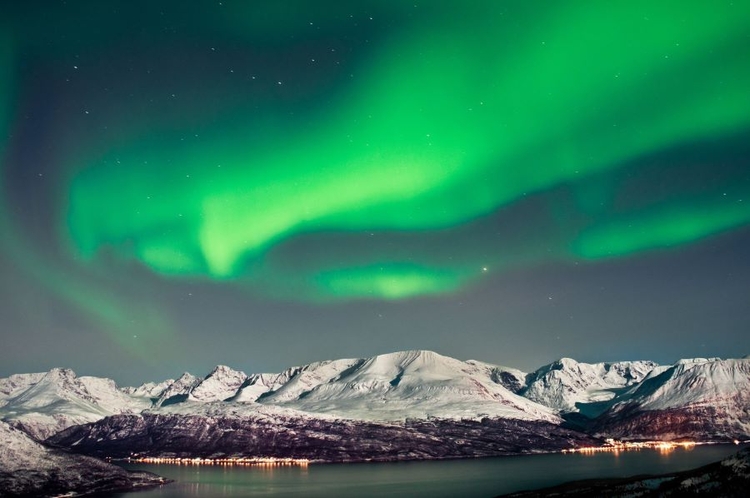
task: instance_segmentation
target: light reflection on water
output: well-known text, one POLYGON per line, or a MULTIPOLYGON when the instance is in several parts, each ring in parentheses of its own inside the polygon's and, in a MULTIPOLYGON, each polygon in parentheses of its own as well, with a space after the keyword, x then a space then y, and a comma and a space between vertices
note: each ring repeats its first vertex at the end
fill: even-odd
POLYGON ((261 467, 122 464, 125 468, 146 470, 174 479, 175 483, 150 491, 112 495, 119 498, 264 497, 375 497, 386 496, 433 497, 490 497, 498 494, 553 485, 573 480, 604 477, 623 477, 642 474, 657 474, 690 469, 719 460, 739 450, 743 445, 710 445, 678 450, 666 453, 653 450, 610 452, 591 454, 557 454, 463 460, 420 462, 341 464, 312 464, 306 467, 296 466, 261 467))

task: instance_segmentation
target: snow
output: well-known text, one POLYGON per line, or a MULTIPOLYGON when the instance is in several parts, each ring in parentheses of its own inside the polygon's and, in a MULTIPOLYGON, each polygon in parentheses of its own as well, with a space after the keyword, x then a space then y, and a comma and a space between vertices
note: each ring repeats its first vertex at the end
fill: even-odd
POLYGON ((408 418, 459 418, 503 417, 527 420, 560 421, 555 412, 514 394, 493 379, 499 367, 478 362, 465 362, 427 351, 407 351, 368 358, 325 361, 290 368, 279 374, 257 374, 249 376, 225 367, 218 367, 201 382, 187 373, 161 394, 160 401, 174 396, 189 395, 178 403, 156 403, 152 411, 175 413, 234 413, 243 415, 273 406, 291 415, 382 421, 402 421, 408 418))
POLYGON ((248 378, 244 372, 234 370, 226 366, 221 365, 216 367, 208 376, 195 387, 191 391, 189 395, 192 399, 205 402, 218 401, 222 401, 235 395, 239 389, 248 378))
POLYGON ((750 403, 750 359, 696 359, 691 361, 682 360, 658 374, 650 377, 640 384, 630 389, 621 396, 620 405, 637 403, 641 410, 662 410, 690 406, 709 406, 716 407, 725 406, 735 410, 746 410, 750 403))
POLYGON ((186 399, 189 394, 202 380, 187 372, 186 372, 167 387, 159 396, 155 404, 157 407, 169 401, 186 399))
POLYGON ((637 384, 658 366, 651 361, 629 361, 610 363, 581 363, 569 358, 563 358, 541 368, 527 376, 528 384, 522 395, 543 405, 555 408, 563 412, 575 412, 580 410, 582 405, 610 400, 614 398, 625 388, 637 384))
POLYGON ((466 363, 474 366, 485 371, 494 382, 502 385, 513 392, 517 394, 526 387, 526 379, 528 374, 520 370, 510 367, 495 365, 475 360, 467 360, 466 363))
POLYGON ((595 406, 611 407, 614 412, 633 405, 642 410, 659 410, 687 406, 719 407, 741 427, 748 424, 745 415, 750 402, 750 360, 693 359, 680 361, 671 366, 659 366, 652 362, 640 361, 587 364, 564 358, 528 374, 518 370, 473 360, 463 361, 429 351, 414 350, 380 355, 369 358, 353 358, 318 362, 290 368, 280 373, 247 374, 220 364, 202 379, 187 372, 175 380, 145 384, 136 388, 120 388, 110 379, 75 375, 70 369, 56 369, 43 373, 13 375, 0 381, 0 417, 41 440, 69 426, 96 421, 113 414, 152 412, 249 416, 256 414, 394 422, 412 418, 476 419, 490 417, 560 422, 559 413, 578 411, 590 416, 595 406))
POLYGON ((0 464, 0 469, 6 472, 14 472, 18 470, 32 467, 43 466, 47 458, 48 450, 38 443, 29 438, 25 433, 10 426, 7 423, 0 421, 0 464))
POLYGON ((0 379, 0 407, 4 406, 7 402, 7 400, 16 396, 31 387, 44 377, 45 373, 31 373, 29 374, 16 374, 12 375, 7 378, 0 379))
POLYGON ((750 432, 750 359, 698 359, 694 361, 681 361, 621 393, 613 402, 607 413, 607 419, 614 422, 609 428, 621 437, 624 429, 630 435, 648 433, 650 438, 656 435, 664 440, 682 437, 705 437, 725 439, 745 438, 750 432))
POLYGON ((272 392, 280 388, 289 378, 281 375, 282 374, 265 373, 250 375, 231 400, 238 403, 242 403, 255 402, 261 396, 267 393, 272 392))
POLYGON ((265 403, 281 403, 294 400, 322 384, 332 382, 348 369, 362 362, 364 360, 352 359, 317 362, 303 366, 290 368, 282 374, 278 380, 282 385, 263 399, 265 403))
POLYGON ((181 403, 171 404, 145 411, 143 413, 162 414, 170 414, 196 416, 212 418, 237 418, 259 420, 267 420, 273 422, 289 419, 311 419, 332 421, 341 418, 332 415, 322 414, 313 414, 282 406, 266 405, 251 402, 235 403, 220 402, 206 403, 188 400, 181 403))
POLYGON ((93 377, 84 377, 78 378, 72 370, 55 368, 45 374, 25 390, 16 389, 13 397, 8 398, 0 410, 0 415, 4 420, 13 421, 34 437, 41 440, 59 431, 71 426, 96 421, 104 417, 118 413, 137 412, 145 409, 148 405, 133 398, 120 391, 112 380, 93 377))
POLYGON ((78 379, 80 383, 94 399, 96 404, 108 412, 115 413, 127 413, 138 412, 149 407, 151 403, 150 401, 129 395, 118 387, 112 379, 83 376, 78 379))
POLYGON ((405 351, 363 359, 332 362, 307 371, 309 375, 298 382, 293 379, 277 392, 259 400, 265 404, 276 404, 311 413, 323 413, 360 420, 393 421, 411 418, 466 418, 501 417, 528 420, 560 421, 554 411, 518 396, 492 380, 491 370, 482 365, 460 361, 429 351, 405 351))
POLYGON ((127 387, 121 389, 127 395, 139 398, 158 398, 169 386, 176 381, 173 379, 169 379, 161 382, 147 382, 138 387, 127 387))

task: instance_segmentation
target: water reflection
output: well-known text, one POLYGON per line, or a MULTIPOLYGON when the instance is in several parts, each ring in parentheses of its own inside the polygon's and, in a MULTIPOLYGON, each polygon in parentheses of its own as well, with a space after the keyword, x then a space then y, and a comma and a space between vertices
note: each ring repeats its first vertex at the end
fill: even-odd
POLYGON ((647 450, 557 454, 463 460, 420 462, 344 464, 311 464, 307 466, 152 465, 146 464, 123 464, 126 468, 147 470, 174 479, 178 482, 150 491, 113 495, 122 498, 266 497, 325 497, 329 498, 398 496, 423 497, 491 497, 499 494, 554 485, 573 480, 674 472, 697 467, 723 458, 746 446, 729 444, 682 447, 664 452, 656 448, 647 450))

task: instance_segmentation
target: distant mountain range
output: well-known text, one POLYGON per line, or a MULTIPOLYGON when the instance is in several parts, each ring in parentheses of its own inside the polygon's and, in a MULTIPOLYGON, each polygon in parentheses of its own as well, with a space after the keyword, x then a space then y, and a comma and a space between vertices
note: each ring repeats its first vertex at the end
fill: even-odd
POLYGON ((471 360, 465 362, 429 351, 405 351, 367 358, 324 361, 291 368, 277 374, 249 374, 219 365, 202 379, 186 373, 176 379, 120 389, 110 378, 78 377, 69 369, 54 369, 46 373, 18 374, 0 380, 0 418, 42 441, 66 428, 98 421, 113 415, 162 414, 212 416, 281 416, 296 418, 397 424, 417 420, 471 420, 494 419, 541 422, 575 428, 592 435, 632 439, 695 439, 728 440, 750 437, 750 359, 689 359, 667 367, 644 361, 587 364, 564 358, 530 373, 471 360))
POLYGON ((17 428, 46 445, 94 456, 219 457, 261 456, 303 458, 322 461, 359 461, 442 458, 554 451, 575 446, 599 444, 604 438, 715 441, 745 440, 750 438, 750 359, 689 359, 666 367, 647 361, 586 364, 565 358, 528 373, 513 369, 471 360, 465 362, 429 351, 406 351, 366 358, 325 361, 290 368, 280 373, 249 374, 219 365, 203 378, 186 373, 178 378, 121 389, 110 379, 77 376, 69 369, 54 369, 45 373, 18 374, 0 380, 0 417, 9 428, 17 428))

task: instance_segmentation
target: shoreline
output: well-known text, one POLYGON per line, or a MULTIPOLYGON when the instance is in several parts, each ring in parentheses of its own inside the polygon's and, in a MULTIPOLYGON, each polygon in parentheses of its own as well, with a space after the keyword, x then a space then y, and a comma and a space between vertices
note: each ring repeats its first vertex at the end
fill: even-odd
POLYGON ((214 457, 139 456, 134 456, 123 458, 104 457, 106 462, 122 462, 132 464, 163 465, 207 466, 273 467, 307 467, 311 465, 422 462, 457 460, 466 460, 540 455, 573 454, 590 455, 600 453, 614 453, 650 450, 665 454, 681 449, 688 451, 697 446, 722 445, 734 445, 740 448, 750 444, 750 440, 718 441, 714 440, 704 441, 681 441, 677 442, 657 441, 615 441, 598 446, 581 447, 558 450, 530 450, 526 452, 476 456, 441 458, 403 459, 322 460, 317 459, 258 456, 214 457))

